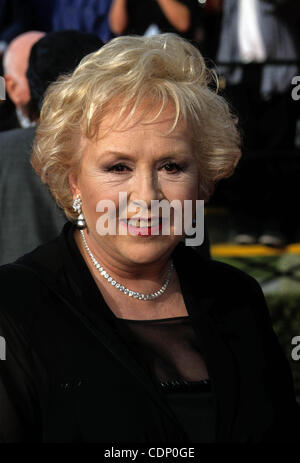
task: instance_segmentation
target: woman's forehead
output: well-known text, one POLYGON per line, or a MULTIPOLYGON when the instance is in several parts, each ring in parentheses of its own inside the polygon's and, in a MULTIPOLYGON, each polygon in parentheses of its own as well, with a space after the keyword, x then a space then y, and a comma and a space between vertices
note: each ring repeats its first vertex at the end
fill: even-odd
POLYGON ((131 120, 128 124, 121 127, 110 128, 111 122, 107 114, 107 126, 100 124, 99 129, 99 136, 95 139, 91 140, 87 140, 87 151, 94 159, 95 155, 99 159, 118 157, 126 157, 140 158, 142 153, 144 159, 149 158, 157 158, 168 155, 187 155, 192 153, 192 142, 190 134, 183 121, 179 121, 171 132, 170 129, 174 121, 174 116, 167 113, 160 115, 155 121, 146 123, 139 118, 131 120), (103 132, 103 125, 107 129, 103 132))
POLYGON ((146 132, 149 131, 164 135, 182 132, 187 130, 187 124, 180 115, 175 125, 176 117, 176 108, 172 103, 168 103, 162 110, 160 105, 142 105, 134 111, 132 107, 127 107, 121 114, 119 109, 115 109, 113 108, 105 113, 98 126, 97 140, 99 139, 107 134, 114 132, 125 133, 129 131, 142 131, 146 132))

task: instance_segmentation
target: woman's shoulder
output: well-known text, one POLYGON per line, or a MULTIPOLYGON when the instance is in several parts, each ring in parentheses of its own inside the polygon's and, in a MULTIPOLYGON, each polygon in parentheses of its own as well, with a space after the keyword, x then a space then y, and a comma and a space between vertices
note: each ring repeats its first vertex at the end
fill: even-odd
POLYGON ((216 260, 212 259, 208 264, 207 269, 207 275, 208 279, 212 282, 218 282, 224 289, 229 288, 227 289, 231 291, 235 287, 235 291, 239 293, 244 291, 246 289, 261 293, 261 287, 257 280, 253 277, 244 271, 230 264, 216 260))
POLYGON ((180 267, 185 269, 186 273, 192 274, 202 287, 205 287, 207 292, 212 291, 215 293, 221 290, 223 295, 229 293, 232 295, 233 288, 236 294, 244 293, 246 289, 256 293, 261 293, 261 288, 257 280, 245 272, 234 266, 211 258, 203 258, 202 254, 195 248, 186 246, 185 247, 181 242, 176 251, 175 258, 180 267))
POLYGON ((41 301, 43 301, 49 291, 47 284, 50 280, 55 281, 62 270, 64 264, 61 254, 60 242, 62 234, 51 241, 40 246, 11 263, 0 266, 1 295, 0 308, 0 317, 6 317, 23 322, 23 320, 31 318, 36 310, 42 306, 41 301))
POLYGON ((229 323, 233 318, 237 320, 255 319, 257 324, 261 326, 261 323, 270 325, 270 315, 262 289, 258 281, 248 274, 237 268, 226 263, 211 259, 203 259, 194 248, 182 246, 180 252, 180 257, 177 253, 177 265, 175 264, 180 281, 182 290, 184 294, 196 301, 197 308, 201 311, 203 307, 210 307, 209 311, 214 318, 229 323))
POLYGON ((261 287, 257 280, 245 272, 229 264, 211 259, 202 259, 194 249, 190 248, 183 248, 181 257, 177 263, 178 272, 183 292, 192 294, 199 310, 205 306, 210 307, 210 312, 213 317, 220 322, 228 324, 235 324, 239 326, 246 320, 255 320, 256 325, 264 328, 271 326, 269 310, 261 287))
POLYGON ((74 226, 71 222, 66 222, 60 234, 55 238, 48 242, 37 247, 30 252, 18 258, 16 261, 0 266, 1 286, 3 286, 3 281, 19 281, 19 279, 24 279, 27 283, 39 281, 44 273, 55 274, 61 270, 70 253, 68 244, 70 234, 73 230, 74 226))
POLYGON ((0 275, 2 290, 5 290, 6 283, 15 282, 19 284, 23 282, 26 286, 31 283, 36 283, 40 279, 39 268, 45 267, 52 268, 54 272, 61 264, 61 261, 59 249, 59 243, 60 237, 58 237, 53 240, 45 244, 39 246, 32 251, 22 256, 13 262, 0 266, 0 275))

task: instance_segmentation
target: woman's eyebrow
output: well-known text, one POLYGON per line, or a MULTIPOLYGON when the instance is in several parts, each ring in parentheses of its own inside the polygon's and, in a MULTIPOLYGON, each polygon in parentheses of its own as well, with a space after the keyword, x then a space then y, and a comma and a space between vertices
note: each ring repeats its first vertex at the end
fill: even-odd
POLYGON ((126 160, 130 159, 132 160, 135 156, 131 154, 117 151, 111 150, 107 150, 109 151, 104 151, 100 153, 99 153, 98 157, 101 159, 102 159, 109 156, 113 157, 117 157, 119 159, 126 160))
MULTIPOLYGON (((99 158, 103 159, 104 158, 110 156, 117 158, 121 160, 132 160, 140 156, 137 154, 138 155, 112 150, 108 150, 100 153, 99 154, 99 158)), ((177 157, 182 157, 185 156, 186 158, 189 153, 186 152, 188 151, 172 151, 160 154, 157 157, 158 160, 171 159, 177 157)))

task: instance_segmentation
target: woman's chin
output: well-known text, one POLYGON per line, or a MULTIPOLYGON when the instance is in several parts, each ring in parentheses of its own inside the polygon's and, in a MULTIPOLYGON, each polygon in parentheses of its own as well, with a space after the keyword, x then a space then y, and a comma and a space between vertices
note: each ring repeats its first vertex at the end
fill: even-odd
POLYGON ((131 262, 137 264, 149 264, 163 258, 166 254, 170 254, 176 245, 177 244, 172 241, 163 240, 154 242, 147 241, 146 243, 140 243, 128 244, 120 249, 120 251, 124 258, 128 259, 131 262))

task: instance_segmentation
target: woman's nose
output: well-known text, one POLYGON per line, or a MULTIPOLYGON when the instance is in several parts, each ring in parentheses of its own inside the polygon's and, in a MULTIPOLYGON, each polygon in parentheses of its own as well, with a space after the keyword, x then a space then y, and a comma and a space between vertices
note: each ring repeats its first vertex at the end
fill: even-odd
POLYGON ((136 174, 132 191, 131 196, 131 201, 139 201, 137 200, 143 201, 147 204, 147 208, 151 206, 151 200, 157 200, 162 199, 162 194, 159 183, 157 173, 152 171, 143 171, 136 174))

